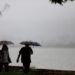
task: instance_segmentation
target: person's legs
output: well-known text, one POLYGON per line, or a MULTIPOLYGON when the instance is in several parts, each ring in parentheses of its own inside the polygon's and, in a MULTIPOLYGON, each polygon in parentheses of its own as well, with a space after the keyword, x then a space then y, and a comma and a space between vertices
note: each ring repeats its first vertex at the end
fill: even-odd
POLYGON ((9 71, 8 67, 9 69, 8 64, 9 63, 5 63, 4 65, 6 73, 7 72, 9 71))
POLYGON ((25 66, 23 62, 23 72, 25 72, 25 66))
POLYGON ((0 63, 0 73, 2 71, 3 65, 4 64, 0 63))
POLYGON ((27 62, 23 63, 23 71, 24 73, 28 73, 29 72, 30 64, 31 63, 25 63, 27 62))
POLYGON ((30 63, 28 63, 27 62, 26 67, 25 69, 27 73, 29 72, 30 68, 30 63))

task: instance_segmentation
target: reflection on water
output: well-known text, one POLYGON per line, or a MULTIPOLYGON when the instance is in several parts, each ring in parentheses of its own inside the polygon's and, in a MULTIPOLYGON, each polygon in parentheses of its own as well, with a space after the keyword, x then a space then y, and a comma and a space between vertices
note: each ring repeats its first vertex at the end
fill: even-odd
MULTIPOLYGON (((74 58, 75 54, 75 49, 73 48, 48 48, 36 47, 32 47, 34 52, 34 54, 32 56, 32 62, 31 66, 34 67, 39 68, 54 69, 60 69, 71 70, 75 70, 75 56, 74 58)), ((18 54, 18 50, 19 51, 21 47, 10 47, 9 52, 10 50, 10 55, 12 60, 12 64, 9 65, 13 65, 22 66, 21 62, 20 61, 17 65, 16 60, 18 54)))

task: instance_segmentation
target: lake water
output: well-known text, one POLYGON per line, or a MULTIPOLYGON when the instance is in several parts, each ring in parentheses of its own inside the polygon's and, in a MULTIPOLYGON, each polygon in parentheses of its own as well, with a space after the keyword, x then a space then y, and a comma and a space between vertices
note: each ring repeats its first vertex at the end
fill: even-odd
MULTIPOLYGON (((34 53, 31 58, 32 58, 31 68, 32 67, 38 68, 53 69, 68 70, 75 70, 75 48, 51 48, 47 47, 49 48, 45 47, 32 47, 32 48, 34 52, 34 53)), ((16 58, 17 60, 18 53, 21 47, 22 46, 17 47, 9 47, 10 56, 12 60, 12 63, 9 65, 22 66, 21 61, 18 63, 16 63, 16 58)))

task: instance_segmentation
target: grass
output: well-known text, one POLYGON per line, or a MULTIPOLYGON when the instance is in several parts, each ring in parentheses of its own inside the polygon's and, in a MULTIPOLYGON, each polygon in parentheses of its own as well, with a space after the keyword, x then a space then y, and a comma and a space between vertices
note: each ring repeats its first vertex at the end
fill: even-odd
POLYGON ((22 72, 0 72, 0 75, 34 75, 36 74, 29 72, 31 73, 26 74, 22 72))
POLYGON ((4 69, 0 72, 0 75, 75 75, 75 71, 65 70, 53 70, 49 69, 51 70, 45 69, 30 69, 30 72, 27 74, 23 73, 22 71, 22 67, 14 66, 10 66, 9 68, 9 72, 5 72, 4 69))

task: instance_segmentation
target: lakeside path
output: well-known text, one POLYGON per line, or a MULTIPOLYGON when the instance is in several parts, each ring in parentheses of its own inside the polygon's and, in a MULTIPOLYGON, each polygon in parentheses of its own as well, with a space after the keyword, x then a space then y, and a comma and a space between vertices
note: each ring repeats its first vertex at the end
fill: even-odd
POLYGON ((9 68, 9 72, 7 73, 6 74, 3 70, 0 74, 1 75, 24 75, 22 74, 27 75, 75 75, 75 71, 72 71, 68 70, 70 71, 66 70, 54 70, 42 69, 31 69, 29 74, 24 74, 22 71, 22 67, 14 66, 10 66, 9 68))

